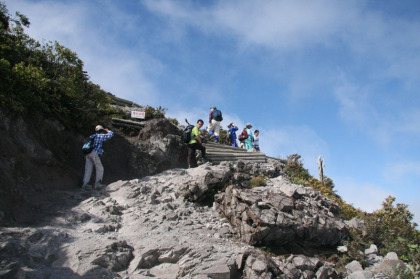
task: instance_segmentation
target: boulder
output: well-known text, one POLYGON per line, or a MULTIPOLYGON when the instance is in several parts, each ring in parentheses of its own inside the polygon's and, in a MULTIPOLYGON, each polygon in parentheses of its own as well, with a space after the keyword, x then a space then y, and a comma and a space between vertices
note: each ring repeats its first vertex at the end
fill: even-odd
POLYGON ((364 254, 367 255, 374 254, 378 254, 378 249, 376 245, 375 244, 371 244, 371 246, 367 249, 365 249, 364 254))
POLYGON ((363 271, 363 269, 361 265, 358 261, 353 261, 351 262, 345 266, 347 273, 347 274, 351 274, 358 271, 363 271))
POLYGON ((243 272, 243 278, 282 278, 283 272, 279 268, 277 264, 268 256, 260 250, 253 248, 248 248, 242 253, 237 256, 235 263, 237 270, 243 272))
POLYGON ((246 189, 232 185, 228 186, 225 191, 216 195, 215 206, 229 221, 241 239, 250 244, 274 245, 281 246, 294 241, 305 240, 315 245, 328 246, 333 246, 338 244, 348 235, 348 231, 342 220, 334 214, 337 206, 333 201, 327 199, 320 193, 305 187, 292 184, 282 177, 278 177, 273 179, 269 179, 266 187, 259 187, 251 189, 246 189), (287 188, 287 193, 282 191, 287 188))
POLYGON ((357 271, 355 272, 350 274, 345 278, 350 279, 371 279, 373 275, 371 272, 367 271, 357 271))

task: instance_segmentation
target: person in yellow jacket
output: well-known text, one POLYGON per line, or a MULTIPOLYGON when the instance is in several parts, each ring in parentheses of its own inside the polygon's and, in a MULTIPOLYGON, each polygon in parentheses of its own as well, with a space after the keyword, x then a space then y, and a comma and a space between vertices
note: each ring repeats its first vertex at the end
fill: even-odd
POLYGON ((188 164, 188 168, 192 168, 197 166, 195 155, 197 149, 201 151, 203 162, 207 162, 206 155, 206 148, 202 145, 202 141, 200 137, 201 133, 201 129, 204 123, 200 118, 197 122, 196 126, 192 129, 191 134, 191 139, 187 146, 188 148, 188 159, 187 157, 188 164))

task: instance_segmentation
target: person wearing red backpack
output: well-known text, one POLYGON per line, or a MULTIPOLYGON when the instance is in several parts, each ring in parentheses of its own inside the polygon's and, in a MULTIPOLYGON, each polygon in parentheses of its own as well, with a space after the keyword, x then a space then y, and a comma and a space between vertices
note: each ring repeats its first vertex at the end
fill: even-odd
POLYGON ((246 130, 246 132, 248 136, 244 141, 246 151, 253 148, 253 143, 254 139, 253 135, 251 131, 252 125, 249 123, 247 123, 246 130))
POLYGON ((240 141, 240 146, 241 148, 245 148, 245 144, 244 142, 248 137, 248 135, 246 131, 246 129, 245 127, 239 136, 238 140, 240 141))

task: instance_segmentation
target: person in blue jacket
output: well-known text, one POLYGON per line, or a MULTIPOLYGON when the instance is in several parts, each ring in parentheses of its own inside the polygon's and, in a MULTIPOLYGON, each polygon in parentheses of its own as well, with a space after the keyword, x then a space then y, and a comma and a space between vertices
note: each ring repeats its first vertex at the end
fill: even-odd
POLYGON ((231 145, 234 147, 238 147, 237 142, 237 137, 236 132, 238 129, 238 127, 233 124, 235 123, 230 123, 228 127, 229 128, 229 132, 228 130, 230 137, 231 145))
POLYGON ((245 148, 247 150, 252 149, 253 147, 253 142, 254 140, 253 135, 251 131, 252 125, 249 123, 247 123, 246 127, 246 131, 248 135, 248 138, 244 140, 245 148))
POLYGON ((90 180, 93 171, 93 167, 95 167, 95 176, 96 174, 94 188, 98 189, 104 186, 102 183, 104 173, 104 169, 100 157, 103 153, 103 142, 104 142, 113 137, 114 133, 108 129, 102 128, 104 127, 98 124, 95 128, 96 135, 95 133, 89 137, 94 139, 94 148, 92 152, 86 155, 85 171, 83 181, 82 189, 85 190, 92 188, 88 184, 90 180))

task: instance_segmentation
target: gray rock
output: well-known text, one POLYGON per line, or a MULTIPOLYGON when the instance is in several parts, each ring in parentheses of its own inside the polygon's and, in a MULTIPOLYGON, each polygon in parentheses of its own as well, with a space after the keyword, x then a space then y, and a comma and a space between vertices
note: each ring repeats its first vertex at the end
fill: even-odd
MULTIPOLYGON (((318 193, 306 191, 301 191, 301 193, 309 193, 317 198, 317 202, 308 203, 307 200, 313 200, 310 196, 301 195, 298 200, 293 200, 285 194, 281 190, 287 182, 278 177, 270 181, 270 187, 260 187, 252 189, 242 189, 233 185, 227 187, 224 193, 216 194, 215 206, 221 213, 228 218, 230 223, 242 240, 250 244, 261 243, 265 245, 284 245, 298 238, 307 240, 316 245, 335 245, 348 235, 348 231, 343 222, 331 212, 335 211, 336 204, 318 193), (294 206, 301 203, 303 206, 294 206)), ((293 190, 302 186, 292 186, 293 190)))
POLYGON ((347 253, 348 252, 348 248, 345 246, 338 246, 337 249, 338 252, 343 253, 347 253))
POLYGON ((398 260, 398 255, 394 252, 389 252, 385 257, 386 260, 398 260))
POLYGON ((363 271, 363 269, 361 265, 358 261, 353 261, 351 262, 345 266, 346 269, 348 274, 349 274, 359 271, 363 271))
POLYGON ((361 220, 355 217, 353 219, 346 221, 345 222, 346 226, 351 229, 360 229, 364 227, 364 221, 361 220))
POLYGON ((327 265, 324 265, 319 268, 315 275, 317 279, 337 279, 341 278, 338 274, 333 268, 327 265))
POLYGON ((121 271, 127 269, 131 261, 134 257, 132 253, 134 249, 130 246, 124 241, 118 241, 120 242, 115 242, 107 247, 104 254, 97 258, 92 261, 93 264, 98 265, 104 268, 114 271, 121 271))
POLYGON ((375 244, 371 244, 369 248, 367 249, 365 249, 364 254, 367 255, 374 254, 378 254, 378 249, 376 245, 375 244))
POLYGON ((368 266, 371 266, 382 261, 383 259, 383 257, 375 254, 370 254, 366 256, 365 259, 368 266))
POLYGON ((318 259, 314 258, 310 258, 303 256, 295 256, 292 261, 295 267, 303 271, 309 270, 310 271, 315 271, 317 267, 320 262, 318 259))
POLYGON ((371 272, 367 271, 356 271, 350 274, 345 278, 349 279, 370 279, 374 276, 373 275, 371 272))
POLYGON ((407 267, 405 263, 403 261, 399 260, 394 260, 384 259, 384 260, 366 269, 366 270, 371 272, 374 274, 386 274, 386 275, 391 277, 392 278, 398 272, 404 271, 407 267))
POLYGON ((204 270, 199 274, 205 275, 210 278, 221 279, 228 279, 232 278, 230 276, 231 272, 228 266, 226 265, 217 265, 219 266, 214 266, 204 270))
POLYGON ((251 269, 257 273, 261 273, 267 269, 267 264, 265 262, 258 260, 256 260, 252 265, 251 269))

